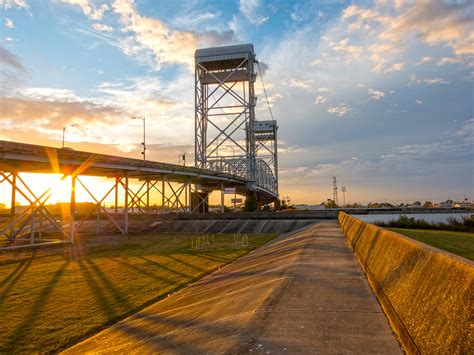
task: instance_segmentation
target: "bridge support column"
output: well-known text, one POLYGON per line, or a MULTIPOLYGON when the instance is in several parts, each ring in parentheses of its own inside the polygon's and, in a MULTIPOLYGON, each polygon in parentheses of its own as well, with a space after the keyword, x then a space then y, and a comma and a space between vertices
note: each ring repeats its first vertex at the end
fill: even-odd
MULTIPOLYGON (((37 196, 17 172, 8 172, 0 171, 0 182, 8 182, 12 187, 12 196, 11 200, 12 206, 10 217, 5 223, 0 226, 0 236, 7 236, 10 243, 13 243, 18 236, 25 236, 29 234, 29 241, 34 243, 35 223, 34 219, 36 214, 38 214, 46 219, 61 235, 65 240, 69 241, 70 237, 63 229, 62 225, 58 223, 45 206, 46 203, 52 195, 52 188, 47 188, 41 195, 37 196), (16 195, 17 191, 29 204, 27 207, 22 209, 20 213, 16 214, 15 203, 16 205, 16 195)), ((41 234, 42 222, 41 220, 39 229, 41 234)))
POLYGON ((118 189, 119 181, 120 181, 118 177, 116 177, 115 180, 115 203, 114 210, 116 216, 118 212, 118 189))
POLYGON ((70 232, 69 239, 71 243, 74 243, 75 239, 75 220, 76 198, 76 177, 72 175, 71 180, 71 186, 70 207, 70 232))
MULTIPOLYGON (((12 178, 12 182, 11 187, 12 187, 11 194, 11 208, 10 215, 11 219, 13 219, 15 215, 16 201, 16 184, 17 176, 16 172, 11 174, 12 178)), ((12 236, 14 231, 13 226, 10 230, 10 236, 12 236)))
POLYGON ((257 192, 251 190, 247 192, 246 196, 245 207, 245 211, 248 212, 252 212, 259 211, 260 209, 260 200, 257 192))
POLYGON ((224 199, 225 196, 224 191, 224 185, 221 181, 221 207, 220 205, 221 209, 221 213, 224 213, 225 212, 224 199))
POLYGON ((124 186, 125 192, 124 214, 124 234, 128 234, 128 216, 129 204, 128 200, 129 190, 128 192, 129 186, 129 182, 128 173, 126 173, 125 176, 125 182, 124 186))

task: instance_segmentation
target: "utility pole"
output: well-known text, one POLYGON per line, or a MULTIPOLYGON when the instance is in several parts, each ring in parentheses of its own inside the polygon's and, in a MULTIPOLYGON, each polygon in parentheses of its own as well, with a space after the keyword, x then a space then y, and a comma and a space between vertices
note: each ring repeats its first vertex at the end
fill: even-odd
POLYGON ((337 181, 335 175, 333 178, 333 199, 336 205, 338 205, 338 194, 337 189, 338 191, 337 185, 337 181))
POLYGON ((343 206, 347 205, 346 204, 345 197, 346 188, 344 185, 341 189, 341 190, 343 194, 343 206))

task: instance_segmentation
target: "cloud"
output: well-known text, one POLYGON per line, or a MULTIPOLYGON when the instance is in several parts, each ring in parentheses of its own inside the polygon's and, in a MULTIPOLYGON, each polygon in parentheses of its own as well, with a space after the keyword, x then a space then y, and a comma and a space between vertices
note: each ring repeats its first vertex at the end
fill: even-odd
POLYGON ((311 80, 303 80, 291 79, 288 85, 293 88, 299 88, 307 90, 312 90, 314 89, 313 85, 314 81, 310 79, 311 80))
MULTIPOLYGON (((104 127, 112 122, 120 115, 116 108, 104 106, 90 101, 82 101, 82 102, 66 100, 48 100, 40 99, 38 94, 38 99, 28 98, 2 98, 2 109, 0 112, 1 121, 3 125, 2 129, 7 129, 10 125, 11 129, 22 131, 24 135, 28 131, 32 131, 39 135, 59 137, 58 132, 63 128, 65 124, 73 123, 78 123, 88 127, 87 131, 92 135, 88 138, 93 141, 102 140, 105 142, 112 137, 101 139, 100 136, 94 136, 93 132, 97 132, 96 128, 100 126, 104 127)), ((104 134, 104 129, 100 129, 101 133, 104 134)))
POLYGON ((50 88, 46 87, 42 88, 38 87, 36 88, 28 88, 21 91, 20 96, 25 96, 35 100, 50 102, 60 101, 63 102, 70 102, 81 101, 72 90, 66 89, 50 88))
POLYGON ((0 45, 0 95, 10 95, 14 94, 19 87, 23 81, 25 77, 28 72, 21 62, 19 58, 14 54, 5 48, 0 45))
POLYGON ((109 33, 114 32, 114 31, 113 27, 104 24, 98 23, 94 23, 92 26, 92 28, 96 30, 101 32, 105 32, 109 33))
POLYGON ((384 73, 387 73, 401 71, 405 66, 405 64, 403 63, 395 63, 388 68, 384 70, 384 73))
POLYGON ((328 98, 327 96, 317 96, 315 102, 315 104, 322 104, 326 102, 328 98))
POLYGON ((420 84, 424 83, 429 85, 442 84, 449 84, 449 82, 441 78, 423 79, 421 79, 417 78, 415 74, 413 74, 409 76, 410 81, 412 81, 416 83, 416 84, 420 84))
POLYGON ((99 20, 103 18, 104 14, 109 8, 107 4, 103 4, 97 5, 92 1, 88 0, 55 0, 56 2, 70 5, 74 6, 79 7, 86 16, 91 19, 95 20, 99 20))
POLYGON ((419 62, 416 64, 418 65, 427 63, 432 61, 433 59, 433 58, 429 56, 424 56, 426 57, 421 58, 419 62))
POLYGON ((328 113, 338 115, 336 116, 341 117, 347 114, 350 109, 344 104, 342 103, 336 106, 329 107, 327 110, 328 113))
POLYGON ((1 63, 18 71, 25 71, 25 68, 18 57, 5 48, 0 46, 0 63, 1 63))
POLYGON ((443 65, 449 64, 453 64, 462 62, 463 61, 459 58, 451 57, 441 57, 437 63, 438 66, 443 65))
POLYGON ((380 34, 380 39, 395 42, 403 41, 408 35, 414 34, 421 37, 429 44, 436 44, 441 43, 453 47, 455 51, 459 54, 464 51, 461 48, 465 38, 471 34, 473 30, 473 24, 474 4, 472 1, 460 2, 449 2, 434 0, 426 0, 422 1, 416 1, 401 14, 391 19, 386 30, 380 34))
POLYGON ((13 8, 18 8, 29 9, 29 5, 26 0, 0 0, 0 6, 2 6, 6 9, 13 8))
POLYGON ((384 97, 385 95, 385 93, 383 91, 377 90, 370 88, 368 89, 368 93, 369 95, 371 100, 373 100, 377 101, 384 97))
POLYGON ((258 13, 258 9, 260 5, 260 0, 240 0, 239 5, 239 10, 249 22, 255 25, 259 25, 263 24, 268 21, 269 17, 267 16, 263 16, 258 13))
POLYGON ((221 12, 211 12, 205 11, 207 12, 197 11, 188 11, 185 15, 176 17, 172 20, 172 24, 177 27, 180 27, 190 29, 196 29, 200 27, 221 16, 221 12))
POLYGON ((14 26, 13 21, 9 18, 5 18, 4 24, 5 26, 6 27, 10 29, 14 28, 14 26))
POLYGON ((349 43, 349 38, 345 38, 336 43, 331 43, 330 46, 334 51, 344 52, 351 55, 352 56, 357 56, 361 54, 363 50, 363 48, 359 46, 353 45, 349 43))
POLYGON ((424 79, 423 82, 429 85, 440 84, 448 84, 450 83, 440 78, 435 78, 433 79, 424 79))
POLYGON ((416 102, 418 104, 423 104, 423 102, 421 100, 417 99, 416 102))
POLYGON ((132 0, 115 0, 113 4, 113 10, 119 17, 119 21, 123 27, 122 30, 128 36, 124 39, 119 40, 119 45, 123 52, 128 55, 141 58, 150 64, 154 62, 158 70, 162 64, 180 64, 185 65, 190 69, 194 68, 194 50, 200 46, 215 45, 221 45, 232 40, 235 34, 231 30, 220 33, 214 30, 206 31, 198 33, 191 31, 181 31, 173 29, 163 22, 155 18, 143 16, 139 14, 132 0))
POLYGON ((455 135, 458 136, 462 137, 466 140, 464 141, 470 142, 474 145, 474 118, 471 118, 462 123, 462 125, 460 129, 456 131, 455 135))

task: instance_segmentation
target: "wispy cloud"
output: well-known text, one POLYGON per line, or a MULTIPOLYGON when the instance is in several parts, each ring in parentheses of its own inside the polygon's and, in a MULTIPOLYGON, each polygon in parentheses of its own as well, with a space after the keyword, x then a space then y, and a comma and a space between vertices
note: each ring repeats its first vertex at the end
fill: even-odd
POLYGON ((26 0, 0 0, 0 6, 1 6, 6 9, 14 8, 18 8, 29 9, 30 6, 26 0))
POLYGON ((14 24, 12 20, 9 18, 5 18, 4 24, 5 26, 6 27, 10 29, 13 29, 14 28, 14 24))
POLYGON ((89 18, 95 20, 99 20, 103 18, 104 14, 110 7, 106 4, 96 4, 92 1, 88 0, 53 0, 59 3, 62 3, 74 6, 80 8, 85 15, 89 18))
POLYGON ((259 14, 260 0, 240 0, 239 4, 239 8, 241 12, 248 21, 253 24, 258 25, 263 24, 268 21, 269 17, 267 16, 263 16, 259 14))
POLYGON ((385 93, 383 91, 377 90, 370 88, 368 89, 368 93, 369 95, 371 100, 373 100, 377 101, 381 99, 385 96, 385 93))
POLYGON ((329 107, 327 110, 328 113, 337 115, 338 117, 342 117, 346 115, 349 111, 351 109, 344 104, 342 103, 336 106, 329 107))
POLYGON ((111 26, 99 23, 94 23, 92 26, 92 28, 98 31, 110 33, 115 31, 114 30, 111 26))
POLYGON ((14 95, 28 72, 18 57, 7 49, 1 46, 0 47, 0 94, 8 96, 14 95))
POLYGON ((422 58, 418 61, 417 65, 418 63, 418 65, 427 63, 432 61, 433 59, 433 58, 429 56, 426 56, 422 58))
POLYGON ((324 104, 328 99, 328 97, 326 96, 321 95, 316 97, 315 104, 319 105, 320 104, 324 104))
POLYGON ((314 90, 314 86, 313 88, 314 81, 310 79, 308 80, 303 80, 291 79, 289 83, 288 84, 289 87, 294 88, 299 88, 307 90, 314 90))

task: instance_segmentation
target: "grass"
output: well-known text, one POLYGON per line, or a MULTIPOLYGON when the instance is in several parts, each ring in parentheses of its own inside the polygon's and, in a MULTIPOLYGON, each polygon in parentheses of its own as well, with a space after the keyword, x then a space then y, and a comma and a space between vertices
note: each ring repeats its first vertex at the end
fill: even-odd
POLYGON ((387 228, 390 230, 401 234, 416 240, 463 257, 474 261, 474 233, 466 232, 458 232, 438 230, 403 229, 401 228, 387 228))
POLYGON ((274 238, 275 234, 249 235, 249 247, 242 249, 234 249, 232 234, 216 234, 213 245, 208 246, 207 250, 191 250, 191 238, 198 236, 189 234, 148 234, 126 236, 116 235, 101 241, 91 238, 82 238, 76 246, 62 247, 53 252, 49 249, 0 255, 0 353, 21 352, 57 352, 66 348, 179 289, 274 238))

